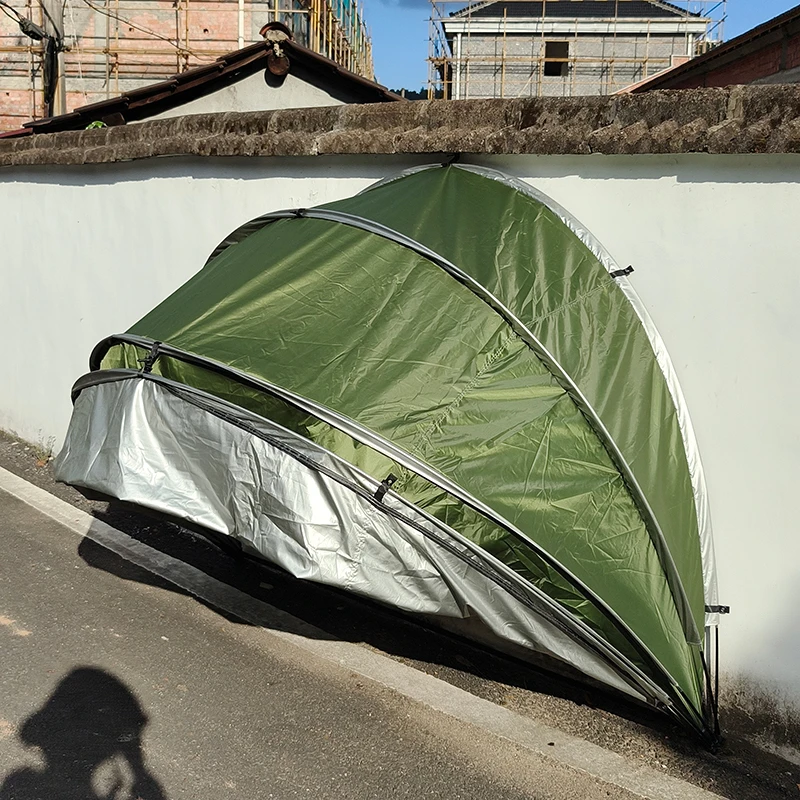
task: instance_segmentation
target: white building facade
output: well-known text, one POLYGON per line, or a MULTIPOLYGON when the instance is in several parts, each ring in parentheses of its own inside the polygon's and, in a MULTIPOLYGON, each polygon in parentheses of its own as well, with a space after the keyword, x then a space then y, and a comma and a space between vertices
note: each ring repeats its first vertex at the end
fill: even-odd
POLYGON ((713 19, 697 11, 651 0, 595 0, 547 0, 543 3, 526 0, 500 0, 472 5, 436 20, 441 32, 433 65, 449 99, 466 99, 510 97, 604 95, 613 93, 696 55, 716 32, 713 19))

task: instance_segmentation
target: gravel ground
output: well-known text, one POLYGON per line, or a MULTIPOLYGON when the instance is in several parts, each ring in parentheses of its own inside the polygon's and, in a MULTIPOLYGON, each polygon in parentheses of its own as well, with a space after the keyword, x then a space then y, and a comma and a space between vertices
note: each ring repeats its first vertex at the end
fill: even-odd
MULTIPOLYGON (((150 545, 194 565, 204 571, 342 639, 360 643, 496 703, 614 751, 629 758, 735 800, 771 800, 784 797, 800 798, 800 767, 759 750, 742 737, 730 732, 721 751, 715 755, 702 749, 665 718, 611 697, 537 672, 530 667, 435 630, 378 605, 329 588, 299 581, 272 566, 240 557, 183 528, 130 511, 86 500, 78 492, 53 480, 47 452, 0 432, 0 465, 10 471, 150 545)), ((106 569, 100 546, 85 540, 78 549, 85 562, 106 569)), ((119 578, 164 586, 160 580, 136 570, 118 566, 119 578)))

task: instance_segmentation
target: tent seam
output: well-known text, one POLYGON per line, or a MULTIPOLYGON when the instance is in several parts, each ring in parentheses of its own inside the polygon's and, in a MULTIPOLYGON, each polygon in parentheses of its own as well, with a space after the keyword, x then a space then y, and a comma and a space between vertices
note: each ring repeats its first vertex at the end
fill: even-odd
POLYGON ((431 438, 447 417, 463 400, 466 396, 479 382, 483 377, 500 359, 507 351, 513 336, 507 333, 505 341, 489 354, 487 361, 455 398, 448 403, 430 423, 418 431, 411 443, 411 447, 419 450, 422 455, 426 455, 433 445, 431 438))
POLYGON ((608 284, 600 284, 589 291, 582 294, 570 301, 562 304, 548 312, 544 314, 536 316, 532 318, 532 324, 537 324, 575 305, 580 303, 596 294, 604 291, 608 288, 608 284))

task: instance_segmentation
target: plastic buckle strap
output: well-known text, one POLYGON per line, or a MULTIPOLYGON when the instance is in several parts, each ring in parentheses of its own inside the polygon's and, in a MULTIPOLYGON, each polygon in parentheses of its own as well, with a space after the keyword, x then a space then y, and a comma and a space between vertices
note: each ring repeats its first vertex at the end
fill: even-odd
POLYGON ((613 279, 614 278, 626 277, 631 274, 635 271, 633 267, 629 265, 628 267, 611 272, 610 275, 613 279))
POLYGON ((397 480, 397 478, 394 474, 390 473, 381 483, 375 493, 375 499, 380 502, 382 502, 385 496, 397 480))
POLYGON ((138 359, 138 363, 142 364, 141 373, 146 374, 150 373, 159 355, 159 350, 162 343, 159 341, 155 341, 146 357, 142 359, 138 359))

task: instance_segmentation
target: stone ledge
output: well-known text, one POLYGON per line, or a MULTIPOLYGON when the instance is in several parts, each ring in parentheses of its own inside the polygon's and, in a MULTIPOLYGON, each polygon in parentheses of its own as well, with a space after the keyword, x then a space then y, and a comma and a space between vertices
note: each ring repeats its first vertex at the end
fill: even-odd
POLYGON ((663 91, 605 97, 410 102, 187 116, 100 129, 0 139, 0 166, 75 165, 119 162, 158 156, 289 156, 444 153, 574 155, 592 154, 619 155, 703 153, 715 154, 800 153, 800 86, 787 85, 663 91))

